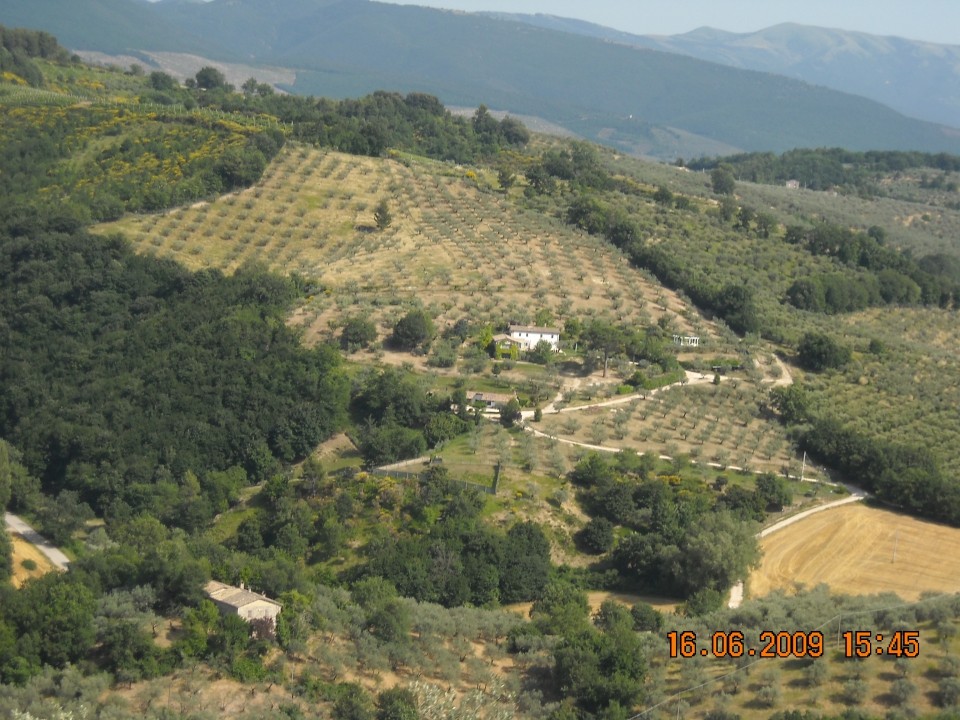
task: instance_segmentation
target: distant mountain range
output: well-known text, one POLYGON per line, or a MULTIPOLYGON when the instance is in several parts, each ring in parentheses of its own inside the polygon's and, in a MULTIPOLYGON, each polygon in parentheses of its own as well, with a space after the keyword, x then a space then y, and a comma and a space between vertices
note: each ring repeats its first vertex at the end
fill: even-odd
POLYGON ((741 150, 784 150, 796 147, 842 146, 852 149, 908 149, 960 153, 960 130, 912 119, 876 101, 794 79, 725 65, 658 49, 642 48, 622 36, 606 37, 576 21, 564 21, 568 27, 539 27, 512 19, 358 0, 215 0, 205 3, 165 0, 154 5, 134 0, 5 0, 0 6, 0 24, 48 30, 73 49, 133 55, 140 51, 169 51, 194 54, 216 61, 295 68, 296 80, 287 90, 336 97, 358 96, 378 89, 431 92, 449 105, 474 106, 484 102, 493 109, 540 117, 588 138, 637 154, 663 158, 724 154, 741 150))
POLYGON ((960 45, 948 45, 787 23, 749 33, 733 33, 706 27, 685 34, 670 36, 634 35, 584 21, 547 15, 488 13, 498 18, 527 23, 539 27, 593 37, 612 42, 682 54, 734 67, 771 72, 876 100, 908 116, 960 127, 960 45))

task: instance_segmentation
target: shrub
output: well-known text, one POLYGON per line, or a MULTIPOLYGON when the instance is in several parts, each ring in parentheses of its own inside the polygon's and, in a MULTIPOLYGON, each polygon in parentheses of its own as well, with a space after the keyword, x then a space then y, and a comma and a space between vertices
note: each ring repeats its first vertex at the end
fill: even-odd
POLYGON ((687 616, 694 617, 704 615, 719 609, 722 605, 723 597, 720 592, 711 588, 704 588, 692 594, 685 604, 685 612, 687 616))
POLYGON ((374 212, 374 218, 378 229, 383 230, 387 228, 392 223, 392 215, 390 212, 388 204, 386 200, 381 200, 377 205, 374 212))
POLYGON ((614 528, 612 523, 604 517, 591 519, 577 534, 576 541, 585 552, 592 554, 601 554, 609 551, 613 544, 614 538, 614 528))
POLYGON ((756 492, 765 508, 769 509, 782 510, 784 506, 789 505, 792 501, 792 494, 786 480, 782 477, 769 473, 764 473, 757 478, 756 483, 756 492))
POLYGON ((456 364, 457 358, 457 347, 455 343, 448 340, 438 341, 434 346, 431 354, 427 361, 428 366, 442 368, 451 368, 456 364))
POLYGON ((847 703, 854 705, 861 705, 866 698, 869 688, 867 684, 864 680, 854 678, 843 684, 843 696, 847 703))
POLYGON ((367 347, 377 339, 377 331, 373 322, 365 318, 355 317, 347 320, 342 329, 340 339, 341 347, 345 350, 349 351, 356 348, 363 348, 367 347))
POLYGON ((396 323, 393 330, 392 341, 393 345, 402 350, 413 350, 428 343, 433 337, 435 330, 433 321, 427 313, 421 309, 409 311, 396 323))
POLYGON ((631 615, 633 619, 633 627, 635 631, 646 631, 657 632, 663 627, 663 615, 649 604, 643 602, 639 602, 631 608, 631 615))
POLYGON ((808 369, 818 372, 828 369, 839 368, 845 365, 851 358, 851 349, 841 345, 825 334, 816 332, 809 332, 804 335, 798 346, 798 359, 801 365, 808 369))
POLYGON ((501 407, 500 412, 500 421, 503 426, 507 428, 513 427, 522 417, 519 402, 516 398, 512 398, 509 402, 501 407))

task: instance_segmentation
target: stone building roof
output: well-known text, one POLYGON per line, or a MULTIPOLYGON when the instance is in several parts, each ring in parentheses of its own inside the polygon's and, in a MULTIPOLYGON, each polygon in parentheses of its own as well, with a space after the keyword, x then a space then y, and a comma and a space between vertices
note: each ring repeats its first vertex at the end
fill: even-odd
POLYGON ((254 592, 243 587, 237 587, 211 580, 205 587, 206 594, 216 602, 238 609, 257 601, 264 601, 280 607, 280 603, 265 596, 254 592))

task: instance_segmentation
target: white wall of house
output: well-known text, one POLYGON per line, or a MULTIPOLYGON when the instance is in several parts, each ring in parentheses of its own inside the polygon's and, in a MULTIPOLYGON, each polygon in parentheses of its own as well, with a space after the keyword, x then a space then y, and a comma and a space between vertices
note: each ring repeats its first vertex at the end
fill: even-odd
POLYGON ((244 605, 238 609, 237 614, 243 619, 248 621, 261 618, 269 618, 275 621, 281 609, 278 604, 265 601, 256 601, 244 605))
POLYGON ((559 343, 560 337, 559 332, 552 332, 547 329, 525 328, 511 328, 510 336, 520 344, 522 351, 531 350, 541 341, 547 341, 555 351, 559 351, 559 343))

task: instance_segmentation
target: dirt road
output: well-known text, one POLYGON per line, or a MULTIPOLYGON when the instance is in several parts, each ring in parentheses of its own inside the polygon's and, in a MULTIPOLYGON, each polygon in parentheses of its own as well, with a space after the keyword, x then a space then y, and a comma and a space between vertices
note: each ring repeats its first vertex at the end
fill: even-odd
MULTIPOLYGON (((758 533, 757 537, 761 539, 769 535, 804 519, 814 514, 862 500, 868 496, 867 492, 852 486, 844 486, 851 494, 847 497, 809 509, 777 522, 758 533)), ((744 597, 744 583, 741 579, 731 590, 728 608, 735 609, 741 605, 744 597)))
POLYGON ((20 518, 10 513, 5 513, 4 521, 7 527, 38 548, 50 561, 56 567, 62 571, 67 571, 70 562, 69 558, 60 550, 54 546, 20 518))

